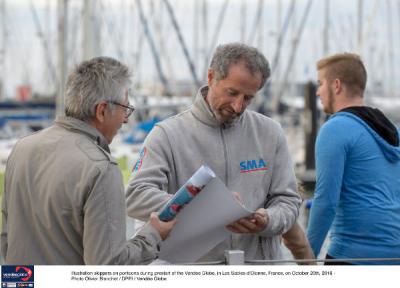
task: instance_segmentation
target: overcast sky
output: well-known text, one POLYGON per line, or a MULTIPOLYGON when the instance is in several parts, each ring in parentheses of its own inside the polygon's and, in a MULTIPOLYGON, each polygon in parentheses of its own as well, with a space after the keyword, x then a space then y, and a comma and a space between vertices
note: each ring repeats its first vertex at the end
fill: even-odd
MULTIPOLYGON (((1 35, 0 49, 5 52, 0 55, 0 79, 5 81, 7 96, 13 97, 16 85, 31 84, 35 92, 50 93, 55 89, 47 62, 57 70, 57 0, 0 0, 6 3, 6 19, 1 15, 1 29, 6 25, 6 39, 1 35), (38 16, 39 22, 35 24, 31 2, 38 16), (40 38, 38 32, 42 32, 45 37, 40 38), (5 67, 2 59, 5 54, 5 67)), ((393 0, 384 1, 370 0, 363 1, 362 26, 362 42, 358 42, 358 0, 331 0, 330 4, 328 41, 329 45, 328 53, 347 51, 359 52, 365 60, 369 73, 369 86, 376 82, 382 82, 385 89, 395 91, 399 89, 394 80, 399 73, 400 51, 399 42, 400 30, 399 1, 393 0)), ((159 81, 150 47, 143 35, 143 30, 138 17, 137 2, 128 0, 97 0, 97 16, 99 36, 98 53, 115 57, 130 65, 138 81, 151 84, 159 81)), ((279 23, 283 23, 288 12, 291 0, 229 0, 226 12, 217 43, 236 41, 243 41, 259 47, 272 63, 277 51, 277 41, 279 33, 279 23), (260 1, 263 3, 262 18, 257 30, 253 28, 260 1)), ((299 28, 308 0, 296 0, 295 11, 281 49, 280 67, 272 67, 276 79, 283 79, 292 54, 294 59, 289 79, 297 81, 315 80, 315 61, 324 56, 324 6, 327 1, 313 0, 303 33, 299 38, 299 28), (293 43, 299 41, 298 49, 294 50, 293 43)), ((206 53, 213 50, 211 42, 224 0, 208 0, 206 13, 202 14, 203 0, 170 0, 199 78, 205 79, 206 53)), ((163 73, 172 80, 192 80, 191 75, 181 47, 162 0, 142 0, 144 12, 149 22, 149 27, 161 58, 163 73)), ((70 0, 68 56, 69 70, 82 59, 82 0, 70 0)))

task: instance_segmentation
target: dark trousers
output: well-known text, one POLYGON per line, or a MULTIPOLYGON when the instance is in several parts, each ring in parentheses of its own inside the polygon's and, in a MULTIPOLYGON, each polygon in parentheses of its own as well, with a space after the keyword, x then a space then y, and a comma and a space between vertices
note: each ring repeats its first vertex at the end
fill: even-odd
MULTIPOLYGON (((338 262, 324 262, 324 265, 354 265, 354 264, 347 262, 340 261, 338 262)), ((328 253, 326 256, 326 259, 335 259, 335 258, 331 256, 328 253)))

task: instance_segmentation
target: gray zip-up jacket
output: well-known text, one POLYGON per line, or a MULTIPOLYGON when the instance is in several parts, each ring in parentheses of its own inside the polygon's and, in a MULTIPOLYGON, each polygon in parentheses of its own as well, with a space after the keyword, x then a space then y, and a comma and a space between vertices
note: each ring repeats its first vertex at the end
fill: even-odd
POLYGON ((269 218, 269 222, 265 230, 257 234, 232 234, 231 238, 216 247, 201 259, 201 261, 223 260, 224 249, 237 249, 244 250, 246 259, 280 259, 280 235, 288 230, 297 219, 301 200, 297 192, 296 180, 285 137, 279 124, 265 116, 255 112, 246 110, 235 122, 229 125, 221 125, 215 118, 204 98, 209 87, 203 87, 198 94, 193 106, 188 110, 157 124, 147 137, 126 191, 128 215, 143 220, 147 220, 151 212, 159 210, 165 203, 191 176, 202 164, 207 164, 226 185, 230 190, 239 192, 246 207, 250 209, 266 208, 269 218))
POLYGON ((1 252, 7 264, 55 264, 59 265, 106 264, 141 264, 156 258, 157 246, 161 239, 157 231, 149 224, 132 239, 126 242, 126 208, 124 191, 121 173, 116 162, 112 157, 106 140, 96 129, 81 121, 73 118, 62 117, 57 119, 53 126, 20 140, 15 146, 7 162, 5 178, 5 192, 2 209, 3 223, 1 237, 1 252))

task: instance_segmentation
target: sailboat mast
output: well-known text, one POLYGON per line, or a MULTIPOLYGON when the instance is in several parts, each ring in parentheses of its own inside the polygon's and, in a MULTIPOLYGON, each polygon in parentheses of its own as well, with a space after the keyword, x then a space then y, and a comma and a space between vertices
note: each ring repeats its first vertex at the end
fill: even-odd
POLYGON ((394 93, 394 78, 395 72, 394 65, 395 61, 394 56, 394 51, 393 47, 394 45, 393 41, 394 37, 393 32, 392 8, 391 2, 388 0, 386 1, 387 5, 387 23, 388 31, 387 29, 388 37, 388 53, 387 58, 388 56, 388 60, 387 62, 389 66, 388 69, 389 69, 388 74, 388 95, 393 97, 394 93))
POLYGON ((1 25, 2 29, 1 31, 2 37, 1 35, 2 43, 1 41, 2 44, 0 48, 0 69, 1 73, 0 86, 0 101, 5 99, 5 95, 6 73, 6 47, 7 39, 6 18, 6 0, 2 0, 0 5, 1 25))
POLYGON ((67 70, 67 51, 66 46, 68 33, 67 35, 68 11, 68 0, 59 0, 58 5, 58 42, 59 50, 58 59, 59 69, 58 93, 56 97, 56 115, 60 116, 65 114, 64 93, 66 84, 67 70))
POLYGON ((363 0, 358 0, 358 16, 357 33, 358 47, 361 47, 362 40, 363 24, 363 0))
POLYGON ((199 10, 200 12, 200 6, 199 1, 194 1, 193 6, 193 46, 192 50, 193 52, 193 61, 197 68, 198 67, 199 67, 200 60, 199 53, 199 35, 200 19, 200 15, 199 10))
POLYGON ((330 0, 325 0, 324 13, 324 22, 323 41, 323 55, 328 55, 329 51, 329 34, 330 8, 330 0))
POLYGON ((147 40, 150 47, 150 50, 154 59, 159 79, 163 85, 165 92, 164 92, 167 96, 171 96, 171 91, 169 83, 163 71, 160 56, 158 50, 157 50, 155 42, 151 33, 149 27, 148 21, 144 13, 144 12, 141 0, 136 0, 137 5, 140 19, 144 34, 147 40))
POLYGON ((164 0, 164 3, 167 9, 171 21, 178 38, 178 40, 182 49, 194 82, 197 88, 201 87, 201 83, 199 80, 197 76, 196 69, 190 56, 189 51, 183 37, 183 35, 179 26, 172 7, 169 1, 168 0, 164 0))
POLYGON ((240 19, 240 36, 241 42, 245 42, 246 40, 246 33, 247 15, 247 5, 246 0, 242 0, 241 2, 240 19))
POLYGON ((97 19, 97 9, 96 5, 97 1, 89 0, 85 0, 83 5, 83 39, 82 44, 83 56, 83 60, 87 60, 93 57, 100 55, 100 34, 101 32, 99 28, 100 26, 97 19))
POLYGON ((201 15, 202 25, 202 30, 202 56, 204 60, 203 61, 202 60, 204 69, 205 71, 208 67, 208 61, 207 57, 208 57, 207 53, 209 48, 208 47, 209 31, 208 26, 209 28, 208 17, 208 4, 207 0, 203 0, 202 3, 202 11, 201 15))

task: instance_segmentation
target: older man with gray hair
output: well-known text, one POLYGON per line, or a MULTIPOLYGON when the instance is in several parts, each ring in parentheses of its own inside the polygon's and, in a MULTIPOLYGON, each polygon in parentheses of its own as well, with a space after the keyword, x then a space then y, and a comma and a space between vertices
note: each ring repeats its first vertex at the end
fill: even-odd
POLYGON ((2 209, 3 221, 1 237, 1 252, 7 264, 55 264, 59 265, 106 264, 143 264, 157 257, 157 248, 160 241, 167 236, 174 223, 161 222, 155 213, 150 215, 150 222, 133 238, 126 242, 126 208, 121 174, 116 161, 110 154, 109 145, 122 124, 126 123, 134 108, 129 104, 128 91, 131 82, 129 69, 117 60, 105 57, 98 57, 80 64, 69 76, 65 92, 66 117, 58 117, 52 126, 18 141, 7 162, 5 176, 5 192, 2 209))
POLYGON ((258 91, 262 88, 270 74, 269 64, 263 55, 255 48, 239 43, 232 43, 219 46, 213 56, 208 72, 208 85, 200 89, 193 105, 190 109, 158 124, 147 137, 127 190, 128 215, 146 221, 153 211, 158 211, 202 164, 207 163, 231 191, 237 191, 245 206, 256 212, 253 217, 240 219, 227 227, 232 231, 231 237, 207 253, 200 261, 216 261, 224 259, 224 250, 231 249, 244 250, 246 260, 280 259, 281 235, 290 229, 295 222, 299 212, 300 199, 296 187, 296 180, 285 137, 281 126, 269 118, 253 111, 246 110, 258 91))

